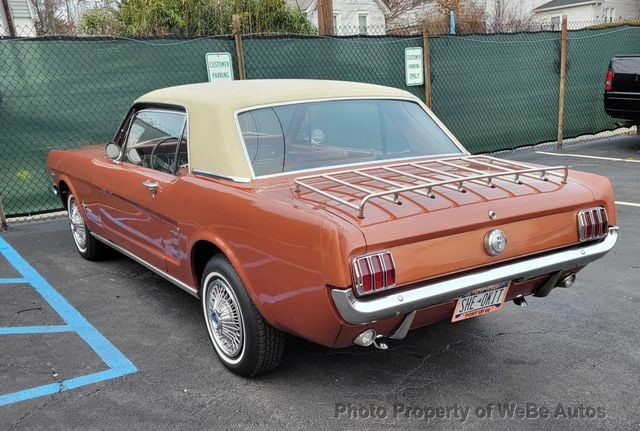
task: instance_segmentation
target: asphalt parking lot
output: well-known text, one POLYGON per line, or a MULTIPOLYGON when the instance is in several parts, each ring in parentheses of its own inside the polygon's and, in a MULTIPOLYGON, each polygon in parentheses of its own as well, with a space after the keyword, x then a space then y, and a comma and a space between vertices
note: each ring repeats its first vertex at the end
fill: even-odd
MULTIPOLYGON (((125 257, 88 263, 77 255, 65 220, 12 225, 0 238, 8 243, 0 260, 0 429, 233 429, 243 427, 269 429, 475 429, 498 430, 527 429, 572 429, 640 430, 640 345, 638 308, 640 269, 640 136, 623 136, 567 146, 561 155, 522 151, 514 156, 519 160, 570 167, 609 176, 615 187, 620 238, 615 250, 580 273, 574 289, 556 289, 546 298, 531 298, 524 309, 509 303, 502 312, 454 324, 443 323, 411 332, 387 351, 356 347, 335 351, 290 337, 280 367, 266 376, 249 380, 231 374, 218 361, 209 342, 197 300, 125 257), (57 326, 58 331, 17 333, 2 328, 57 326), (35 270, 23 280, 24 262, 7 252, 11 249, 35 270), (50 396, 28 390, 53 385, 50 396), (70 390, 69 381, 87 383, 70 390), (70 327, 63 325, 71 315, 75 319, 70 327), (525 412, 521 418, 515 406, 525 412)), ((559 153, 553 148, 539 149, 544 152, 559 153)))

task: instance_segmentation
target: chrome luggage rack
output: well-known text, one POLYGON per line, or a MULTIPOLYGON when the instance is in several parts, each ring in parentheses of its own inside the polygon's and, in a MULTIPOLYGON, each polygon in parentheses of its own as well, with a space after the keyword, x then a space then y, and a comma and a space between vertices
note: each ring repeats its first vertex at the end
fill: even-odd
POLYGON ((364 207, 373 198, 380 198, 399 205, 403 203, 400 199, 400 193, 412 192, 435 199, 434 188, 439 187, 465 192, 464 183, 467 182, 491 188, 497 187, 493 180, 497 179, 515 184, 532 184, 523 182, 523 178, 554 183, 559 185, 567 183, 568 171, 567 166, 537 167, 518 162, 508 161, 488 156, 458 156, 452 157, 414 161, 373 166, 300 177, 294 179, 296 193, 300 195, 302 187, 306 189, 356 210, 358 218, 364 218, 364 207), (332 183, 332 186, 342 186, 366 194, 353 201, 349 201, 328 191, 320 189, 320 184, 332 183), (357 180, 364 181, 370 180, 386 186, 384 187, 376 186, 377 191, 355 183, 357 180), (384 177, 379 174, 375 176, 372 172, 387 174, 394 178, 384 177))

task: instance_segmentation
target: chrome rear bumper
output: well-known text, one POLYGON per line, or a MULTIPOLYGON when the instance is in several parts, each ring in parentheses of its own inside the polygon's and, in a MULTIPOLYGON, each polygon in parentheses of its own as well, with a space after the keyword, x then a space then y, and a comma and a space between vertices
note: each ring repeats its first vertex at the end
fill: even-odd
POLYGON ((359 324, 366 323, 408 313, 420 309, 446 302, 464 295, 477 288, 500 282, 521 278, 528 278, 549 273, 581 267, 600 258, 610 251, 616 243, 618 235, 618 226, 609 227, 608 237, 597 243, 587 243, 536 257, 525 258, 516 262, 474 272, 461 276, 417 286, 409 290, 372 299, 360 299, 355 297, 352 289, 332 289, 331 294, 340 315, 348 324, 359 324))

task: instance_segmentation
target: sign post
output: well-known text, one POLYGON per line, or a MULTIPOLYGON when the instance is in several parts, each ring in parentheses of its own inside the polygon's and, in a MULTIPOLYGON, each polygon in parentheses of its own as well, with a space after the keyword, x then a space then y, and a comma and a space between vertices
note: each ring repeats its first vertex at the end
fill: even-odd
POLYGON ((223 81, 229 81, 234 79, 231 53, 222 52, 224 53, 206 53, 206 64, 209 82, 213 83, 223 81))
POLYGON ((416 86, 424 84, 423 57, 423 49, 420 47, 407 47, 405 50, 405 66, 406 86, 416 86))

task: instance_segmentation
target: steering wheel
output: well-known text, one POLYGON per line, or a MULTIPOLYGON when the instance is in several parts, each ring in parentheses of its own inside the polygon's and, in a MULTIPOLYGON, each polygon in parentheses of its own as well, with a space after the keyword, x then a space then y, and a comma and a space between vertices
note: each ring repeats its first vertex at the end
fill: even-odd
POLYGON ((158 141, 153 147, 150 153, 150 158, 149 162, 150 168, 159 170, 170 173, 172 169, 173 160, 166 155, 156 156, 155 155, 156 150, 158 149, 160 145, 171 140, 179 140, 175 137, 169 136, 158 141), (156 168, 156 163, 157 161, 159 164, 156 168))

